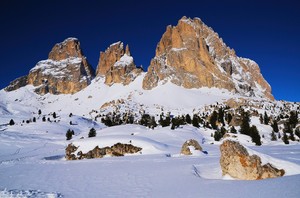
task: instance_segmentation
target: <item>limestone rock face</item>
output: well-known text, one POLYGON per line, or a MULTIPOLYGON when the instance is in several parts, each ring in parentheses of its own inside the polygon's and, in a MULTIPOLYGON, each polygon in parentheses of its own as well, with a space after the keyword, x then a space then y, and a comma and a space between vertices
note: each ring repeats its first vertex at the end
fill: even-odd
POLYGON ((89 64, 80 47, 79 39, 73 38, 69 38, 64 41, 55 45, 50 52, 47 60, 43 60, 37 63, 35 67, 30 70, 29 74, 20 81, 18 86, 13 86, 12 82, 7 89, 9 91, 14 90, 10 87, 17 89, 20 85, 24 85, 31 84, 36 87, 36 92, 40 94, 44 94, 48 93, 55 94, 72 94, 77 92, 88 86, 94 76, 94 70, 89 64))
POLYGON ((239 179, 246 180, 256 180, 260 179, 273 178, 282 176, 286 173, 283 169, 279 170, 272 165, 268 163, 262 166, 261 158, 255 154, 250 156, 246 148, 241 145, 237 142, 229 140, 225 140, 220 147, 221 154, 220 163, 222 170, 223 175, 228 174, 232 177, 239 179))
POLYGON ((111 85, 115 83, 121 83, 125 85, 126 85, 133 81, 142 71, 142 69, 136 67, 133 57, 131 55, 130 50, 128 44, 124 50, 124 45, 122 42, 118 42, 109 46, 105 51, 106 52, 100 52, 100 56, 99 61, 96 72, 96 75, 105 77, 105 82, 107 85, 111 85))
POLYGON ((194 150, 197 150, 202 151, 202 147, 200 145, 196 140, 192 139, 191 139, 187 141, 183 144, 183 145, 181 149, 181 154, 186 155, 192 155, 192 153, 190 149, 190 147, 194 147, 194 150))
POLYGON ((152 59, 146 75, 143 82, 143 89, 151 89, 157 86, 159 82, 165 83, 169 81, 177 85, 187 88, 213 87, 222 88, 248 96, 254 96, 265 97, 273 100, 274 99, 271 93, 271 87, 265 80, 261 74, 258 66, 254 61, 236 56, 235 51, 226 46, 222 39, 209 27, 204 24, 199 18, 192 19, 183 17, 175 27, 168 26, 156 48, 156 56, 152 59))
POLYGON ((79 147, 74 146, 73 144, 69 144, 67 148, 66 149, 66 154, 65 158, 68 160, 77 160, 84 159, 101 158, 107 155, 119 157, 117 156, 123 156, 126 154, 133 154, 138 152, 142 150, 142 148, 134 146, 135 145, 129 144, 127 144, 117 143, 110 147, 106 147, 100 148, 97 146, 93 149, 87 152, 88 153, 84 153, 81 151, 77 152, 76 156, 75 153, 79 147))

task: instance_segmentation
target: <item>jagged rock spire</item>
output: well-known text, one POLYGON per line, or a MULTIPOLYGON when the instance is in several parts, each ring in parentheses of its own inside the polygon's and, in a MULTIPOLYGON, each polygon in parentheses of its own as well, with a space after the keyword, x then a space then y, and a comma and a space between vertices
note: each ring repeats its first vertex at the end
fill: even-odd
POLYGON ((115 83, 119 83, 128 84, 134 80, 141 72, 142 70, 136 67, 133 57, 131 55, 130 50, 128 45, 126 45, 125 51, 123 42, 119 41, 110 45, 105 51, 106 52, 100 52, 100 56, 98 65, 96 73, 97 76, 100 76, 105 77, 105 83, 109 85, 111 85, 115 83))

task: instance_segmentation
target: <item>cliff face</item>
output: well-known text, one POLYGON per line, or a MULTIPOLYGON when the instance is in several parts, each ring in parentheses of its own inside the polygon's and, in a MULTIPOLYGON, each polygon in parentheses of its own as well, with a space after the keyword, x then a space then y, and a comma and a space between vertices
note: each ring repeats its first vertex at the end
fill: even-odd
POLYGON ((152 59, 146 75, 143 82, 143 89, 151 89, 157 86, 159 82, 165 83, 169 81, 177 85, 187 88, 213 87, 222 88, 247 96, 255 96, 266 97, 273 100, 274 99, 271 93, 271 87, 265 80, 260 72, 259 66, 254 61, 236 56, 235 51, 229 48, 215 32, 207 26, 198 18, 193 19, 182 17, 176 27, 168 26, 156 48, 156 56, 152 59))
POLYGON ((28 84, 30 84, 37 87, 35 91, 40 94, 44 94, 48 93, 55 94, 72 94, 77 92, 88 86, 90 82, 94 76, 94 70, 89 64, 80 47, 79 41, 75 38, 69 38, 64 41, 55 45, 49 54, 48 59, 38 62, 34 68, 32 68, 27 76, 17 79, 10 84, 6 89, 7 91, 11 91, 19 88, 28 84))
POLYGON ((142 69, 136 67, 133 57, 131 55, 130 50, 128 44, 124 50, 124 45, 122 42, 118 42, 109 46, 105 51, 106 52, 100 52, 100 56, 99 61, 96 72, 97 76, 100 76, 105 77, 105 84, 110 85, 114 84, 115 83, 121 83, 125 85, 126 85, 133 81, 142 71, 142 69))

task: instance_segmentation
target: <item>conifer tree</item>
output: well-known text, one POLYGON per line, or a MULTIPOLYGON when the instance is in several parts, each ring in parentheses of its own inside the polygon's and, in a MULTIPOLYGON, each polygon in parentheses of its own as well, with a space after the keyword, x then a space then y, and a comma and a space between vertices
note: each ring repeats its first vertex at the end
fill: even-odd
POLYGON ((223 136, 222 136, 221 132, 217 131, 215 131, 214 135, 214 139, 215 141, 219 141, 223 136))
POLYGON ((167 115, 164 120, 164 116, 163 112, 160 116, 160 117, 159 121, 158 121, 161 126, 164 127, 170 126, 171 122, 170 114, 167 114, 167 115))
POLYGON ((295 141, 295 139, 293 131, 291 131, 289 138, 291 141, 295 141))
POLYGON ((285 144, 289 144, 289 142, 287 134, 284 132, 283 141, 285 144))
POLYGON ((191 118, 189 114, 186 114, 185 119, 188 124, 191 124, 192 122, 191 118))
POLYGON ((291 126, 289 122, 288 122, 284 124, 284 128, 283 131, 287 133, 292 133, 293 131, 291 126))
POLYGON ((10 126, 14 125, 15 123, 13 119, 11 119, 9 123, 10 126))
POLYGON ((268 125, 268 124, 270 120, 270 119, 266 112, 264 114, 264 124, 267 125, 268 125))
POLYGON ((300 128, 297 128, 295 131, 295 135, 297 135, 300 139, 300 128))
POLYGON ((72 139, 72 135, 74 135, 74 131, 71 131, 69 128, 68 131, 66 133, 66 140, 71 140, 72 139))
POLYGON ((52 115, 55 120, 57 117, 56 113, 54 112, 52 115))
POLYGON ((290 113, 289 122, 290 126, 291 124, 291 128, 295 128, 298 122, 298 113, 294 111, 291 111, 290 113))
POLYGON ((147 126, 152 129, 153 129, 158 126, 157 125, 154 115, 153 117, 152 115, 151 120, 150 126, 147 126))
POLYGON ((222 126, 220 130, 221 136, 223 137, 227 131, 226 130, 223 126, 222 126))
POLYGON ((276 120, 274 120, 272 125, 273 131, 277 133, 278 132, 279 132, 278 124, 276 120))
POLYGON ((195 127, 199 128, 200 127, 199 122, 200 121, 199 116, 198 117, 195 113, 193 116, 192 125, 195 127))
POLYGON ((237 132, 237 131, 233 125, 230 130, 230 132, 236 134, 237 132))
POLYGON ((261 144, 261 138, 257 129, 255 125, 252 125, 250 129, 250 135, 252 139, 252 143, 253 142, 258 146, 262 145, 261 144))
POLYGON ((250 123, 249 113, 247 112, 242 111, 242 123, 240 127, 240 133, 246 135, 250 135, 250 126, 249 121, 250 123))
POLYGON ((228 113, 226 118, 228 118, 226 120, 228 124, 230 123, 232 119, 232 115, 229 113, 228 113))
POLYGON ((217 127, 216 123, 218 119, 218 113, 215 111, 214 110, 209 120, 210 124, 213 129, 217 129, 217 127))
POLYGON ((274 131, 272 131, 271 136, 271 141, 276 141, 277 139, 277 138, 274 131))
POLYGON ((261 124, 265 123, 264 122, 264 120, 262 114, 260 114, 260 119, 259 117, 260 123, 261 124))
POLYGON ((218 112, 218 122, 222 123, 223 126, 225 126, 224 117, 224 111, 222 107, 221 107, 218 112))
POLYGON ((91 137, 95 137, 96 135, 96 130, 93 128, 91 128, 88 135, 89 139, 91 137))

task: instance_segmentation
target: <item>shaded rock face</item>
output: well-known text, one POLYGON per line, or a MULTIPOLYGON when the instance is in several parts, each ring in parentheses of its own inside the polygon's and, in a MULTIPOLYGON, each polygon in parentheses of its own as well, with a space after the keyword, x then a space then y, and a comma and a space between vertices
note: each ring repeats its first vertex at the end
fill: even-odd
POLYGON ((48 59, 38 62, 36 66, 30 70, 29 74, 26 77, 26 84, 25 82, 25 78, 21 81, 19 81, 18 86, 11 86, 14 84, 12 83, 8 86, 6 90, 11 91, 11 87, 16 89, 20 87, 20 85, 24 86, 30 84, 36 87, 36 92, 39 94, 44 94, 48 93, 55 94, 72 94, 77 92, 81 90, 89 85, 94 76, 94 70, 89 64, 80 47, 79 41, 75 38, 69 38, 64 41, 55 45, 49 54, 48 59))
POLYGON ((246 180, 254 180, 270 178, 282 177, 285 173, 284 169, 279 170, 272 165, 268 163, 262 166, 261 158, 255 154, 250 156, 246 148, 237 142, 229 140, 225 140, 220 147, 221 154, 220 163, 222 170, 223 175, 228 174, 232 177, 239 179, 246 180))
POLYGON ((195 151, 196 150, 202 151, 202 147, 200 145, 196 140, 192 139, 191 139, 187 141, 183 144, 183 145, 181 149, 181 154, 186 155, 192 155, 192 153, 190 149, 190 147, 194 147, 195 151))
POLYGON ((199 18, 191 19, 183 17, 175 27, 168 26, 156 48, 156 56, 152 59, 146 75, 143 82, 143 89, 151 89, 157 86, 159 82, 163 83, 170 81, 175 84, 187 88, 214 87, 227 89, 227 90, 240 93, 246 96, 255 96, 265 97, 273 100, 274 99, 271 93, 271 87, 264 79, 260 72, 259 66, 252 60, 237 57, 234 50, 230 49, 214 31, 203 23, 199 18))
POLYGON ((97 146, 92 150, 86 153, 82 153, 82 151, 77 152, 76 156, 74 153, 79 148, 71 144, 70 143, 66 149, 66 154, 65 158, 68 160, 77 160, 84 159, 101 158, 105 156, 105 155, 116 156, 123 156, 126 154, 133 154, 138 152, 142 150, 142 148, 134 146, 131 144, 127 144, 117 143, 110 147, 106 147, 100 148, 97 146))
POLYGON ((28 79, 27 81, 28 77, 27 76, 24 76, 20 77, 11 82, 5 89, 5 91, 13 91, 25 86, 28 84, 28 79))
POLYGON ((97 77, 98 76, 104 76, 105 78, 105 84, 110 85, 114 84, 115 83, 121 83, 125 85, 126 85, 133 81, 142 71, 142 69, 136 67, 133 57, 131 56, 129 47, 128 44, 124 50, 124 45, 122 42, 118 42, 111 45, 104 51, 106 52, 100 52, 100 56, 99 61, 96 72, 97 77))

